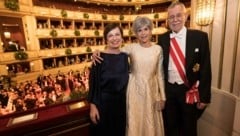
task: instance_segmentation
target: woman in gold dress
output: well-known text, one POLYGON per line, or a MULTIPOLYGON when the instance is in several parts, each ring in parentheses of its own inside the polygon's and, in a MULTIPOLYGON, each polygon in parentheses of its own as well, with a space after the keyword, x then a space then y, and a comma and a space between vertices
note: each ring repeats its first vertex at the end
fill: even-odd
POLYGON ((134 43, 130 45, 125 46, 122 50, 128 54, 130 58, 130 67, 131 67, 127 92, 127 125, 126 136, 164 136, 164 130, 161 110, 164 108, 165 100, 165 95, 162 63, 163 59, 163 55, 162 50, 160 46, 156 44, 151 42, 153 25, 151 20, 149 18, 140 16, 135 19, 132 27, 136 37, 139 43, 134 43))

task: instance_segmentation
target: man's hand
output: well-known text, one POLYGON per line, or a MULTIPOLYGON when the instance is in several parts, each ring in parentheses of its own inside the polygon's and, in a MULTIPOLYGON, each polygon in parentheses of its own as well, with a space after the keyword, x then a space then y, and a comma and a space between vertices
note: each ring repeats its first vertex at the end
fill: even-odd
POLYGON ((201 110, 202 110, 208 105, 205 103, 200 103, 202 102, 198 103, 197 104, 197 108, 201 110))
POLYGON ((100 51, 99 50, 95 50, 92 55, 92 62, 95 66, 96 64, 96 62, 101 63, 103 60, 104 59, 100 57, 100 51))

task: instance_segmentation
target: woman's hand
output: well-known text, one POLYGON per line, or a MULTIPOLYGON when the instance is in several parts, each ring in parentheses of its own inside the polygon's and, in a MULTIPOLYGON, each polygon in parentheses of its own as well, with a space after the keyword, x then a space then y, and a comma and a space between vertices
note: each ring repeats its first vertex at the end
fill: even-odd
POLYGON ((99 50, 95 50, 92 55, 92 62, 95 66, 96 64, 96 62, 101 63, 103 60, 104 59, 100 57, 100 51, 99 50))
POLYGON ((99 113, 97 108, 95 104, 90 104, 90 117, 91 121, 95 124, 97 124, 100 119, 99 113))
POLYGON ((164 109, 165 105, 165 101, 161 100, 160 101, 156 101, 155 104, 155 109, 158 111, 160 111, 164 109))

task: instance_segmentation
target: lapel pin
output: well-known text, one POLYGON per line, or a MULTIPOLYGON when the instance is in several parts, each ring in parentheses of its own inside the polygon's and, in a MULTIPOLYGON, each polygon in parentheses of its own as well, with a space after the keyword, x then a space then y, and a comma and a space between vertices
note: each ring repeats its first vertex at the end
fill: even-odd
POLYGON ((199 52, 199 48, 195 48, 195 52, 199 52))

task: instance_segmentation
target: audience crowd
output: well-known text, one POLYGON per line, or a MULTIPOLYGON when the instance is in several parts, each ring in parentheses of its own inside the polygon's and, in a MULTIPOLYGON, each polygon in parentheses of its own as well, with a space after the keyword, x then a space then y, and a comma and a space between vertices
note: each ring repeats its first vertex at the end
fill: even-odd
POLYGON ((88 85, 89 68, 87 66, 83 71, 79 72, 80 71, 70 71, 64 74, 59 71, 58 74, 54 75, 48 74, 50 75, 39 75, 35 81, 30 81, 22 82, 14 86, 7 88, 0 89, 0 116, 5 115, 11 113, 23 111, 30 110, 54 104, 63 102, 77 97, 73 95, 85 96, 87 94, 89 86, 88 85))

